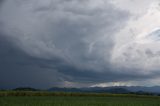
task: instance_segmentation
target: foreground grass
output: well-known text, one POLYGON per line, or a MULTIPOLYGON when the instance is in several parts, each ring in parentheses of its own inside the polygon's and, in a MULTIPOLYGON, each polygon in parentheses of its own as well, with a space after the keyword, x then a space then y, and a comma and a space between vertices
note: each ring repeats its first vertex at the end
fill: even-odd
POLYGON ((158 96, 152 96, 140 95, 142 96, 130 94, 107 94, 101 93, 103 94, 91 93, 76 93, 50 92, 29 92, 7 91, 3 92, 0 92, 0 106, 160 106, 160 97, 158 96))
POLYGON ((93 97, 85 96, 80 97, 76 96, 77 97, 71 96, 51 96, 53 97, 46 96, 48 97, 44 96, 45 97, 41 96, 42 97, 38 96, 39 97, 33 96, 35 97, 0 97, 0 106, 160 106, 160 98, 145 98, 127 97, 93 97))

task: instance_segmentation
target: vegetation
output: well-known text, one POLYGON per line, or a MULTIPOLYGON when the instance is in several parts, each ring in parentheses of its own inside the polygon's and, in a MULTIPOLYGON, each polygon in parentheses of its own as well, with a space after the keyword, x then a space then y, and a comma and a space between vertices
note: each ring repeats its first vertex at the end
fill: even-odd
POLYGON ((40 96, 36 97, 36 96, 29 97, 27 96, 23 97, 17 96, 19 97, 12 96, 8 96, 10 97, 0 97, 0 106, 160 106, 160 98, 150 98, 152 97, 147 98, 139 97, 141 98, 133 97, 119 97, 113 96, 115 97, 104 96, 100 97, 94 96, 40 96))
POLYGON ((0 91, 0 106, 160 106, 160 97, 158 96, 141 95, 131 94, 117 94, 99 93, 74 93, 56 92, 37 91, 0 91))
POLYGON ((154 98, 152 97, 156 98, 160 98, 159 96, 145 95, 129 94, 120 94, 104 93, 82 93, 78 92, 80 93, 76 92, 78 93, 74 92, 56 92, 40 91, 0 91, 0 97, 13 96, 91 96, 102 97, 106 97, 104 96, 109 97, 107 96, 112 97, 142 97, 146 98, 150 97, 154 98))

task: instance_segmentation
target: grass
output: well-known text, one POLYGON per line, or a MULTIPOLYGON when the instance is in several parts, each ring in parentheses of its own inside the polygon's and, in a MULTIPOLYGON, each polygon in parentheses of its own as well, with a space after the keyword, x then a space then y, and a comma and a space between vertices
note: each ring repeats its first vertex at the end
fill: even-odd
POLYGON ((160 99, 150 98, 144 98, 126 97, 83 97, 65 96, 52 97, 46 96, 48 97, 43 96, 45 97, 0 97, 0 106, 160 106, 160 99))
MULTIPOLYGON (((0 106, 160 106, 160 97, 156 96, 148 96, 126 95, 108 94, 94 94, 70 93, 58 93, 60 95, 55 95, 56 93, 48 93, 53 95, 54 94, 54 96, 46 95, 36 96, 38 95, 32 96, 34 95, 26 96, 16 96, 14 95, 0 96, 0 106)), ((39 93, 41 92, 37 92, 37 94, 39 93)), ((28 94, 30 93, 28 92, 27 92, 28 94)), ((45 94, 44 92, 43 94, 45 94)))

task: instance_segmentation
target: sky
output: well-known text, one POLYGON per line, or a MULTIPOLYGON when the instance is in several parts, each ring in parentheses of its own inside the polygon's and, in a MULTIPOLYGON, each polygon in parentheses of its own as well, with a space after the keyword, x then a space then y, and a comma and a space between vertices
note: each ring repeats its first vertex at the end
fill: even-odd
POLYGON ((42 88, 44 89, 52 87, 92 87, 99 86, 97 87, 118 86, 160 86, 160 19, 160 0, 0 0, 0 89, 6 89, 20 87, 27 87, 42 88))

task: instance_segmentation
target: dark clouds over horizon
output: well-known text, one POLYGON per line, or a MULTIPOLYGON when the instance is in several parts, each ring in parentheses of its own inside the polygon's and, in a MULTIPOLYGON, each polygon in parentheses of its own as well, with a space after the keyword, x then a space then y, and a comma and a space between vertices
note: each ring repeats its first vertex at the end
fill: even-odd
MULTIPOLYGON (((146 74, 144 70, 143 71, 138 67, 134 67, 130 68, 119 65, 111 61, 113 58, 113 51, 117 43, 116 38, 117 34, 122 30, 125 29, 132 16, 130 11, 119 8, 111 2, 103 0, 33 0, 3 0, 0 4, 0 88, 12 88, 25 86, 29 86, 39 88, 47 88, 55 86, 64 87, 72 87, 92 86, 101 83, 123 82, 132 81, 138 81, 151 79, 159 77, 158 71, 152 71, 146 74)), ((115 58, 121 59, 116 53, 115 58)))

